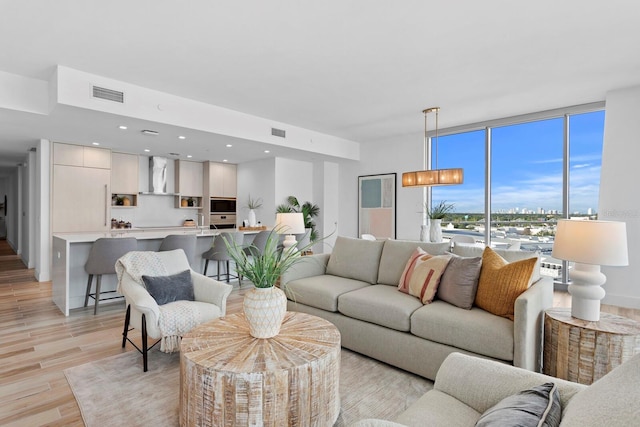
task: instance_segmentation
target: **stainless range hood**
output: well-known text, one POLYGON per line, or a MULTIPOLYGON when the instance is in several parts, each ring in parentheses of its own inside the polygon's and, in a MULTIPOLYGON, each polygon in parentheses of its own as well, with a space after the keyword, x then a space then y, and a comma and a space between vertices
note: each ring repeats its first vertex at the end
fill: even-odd
POLYGON ((167 167, 168 159, 163 157, 153 156, 149 158, 149 191, 145 192, 141 192, 138 194, 147 195, 164 195, 171 196, 178 195, 175 193, 167 193, 167 167))

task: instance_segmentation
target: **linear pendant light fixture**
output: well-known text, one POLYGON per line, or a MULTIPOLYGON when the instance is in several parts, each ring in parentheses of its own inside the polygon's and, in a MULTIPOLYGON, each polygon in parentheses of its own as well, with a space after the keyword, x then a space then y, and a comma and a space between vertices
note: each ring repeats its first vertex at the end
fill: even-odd
POLYGON ((418 187, 433 186, 456 185, 463 183, 463 168, 443 169, 438 169, 438 116, 440 107, 432 107, 423 110, 424 118, 424 158, 423 166, 424 170, 408 172, 402 173, 402 187, 418 187), (435 112, 435 151, 436 169, 430 169, 430 165, 427 165, 427 146, 428 142, 427 127, 427 114, 435 112))

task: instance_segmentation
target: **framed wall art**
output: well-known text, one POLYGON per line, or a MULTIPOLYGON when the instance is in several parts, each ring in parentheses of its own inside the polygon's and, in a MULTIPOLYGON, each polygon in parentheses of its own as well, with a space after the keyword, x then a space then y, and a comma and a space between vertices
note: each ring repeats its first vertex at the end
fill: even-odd
POLYGON ((360 176, 358 178, 358 238, 365 234, 370 234, 380 239, 396 239, 396 173, 360 176))

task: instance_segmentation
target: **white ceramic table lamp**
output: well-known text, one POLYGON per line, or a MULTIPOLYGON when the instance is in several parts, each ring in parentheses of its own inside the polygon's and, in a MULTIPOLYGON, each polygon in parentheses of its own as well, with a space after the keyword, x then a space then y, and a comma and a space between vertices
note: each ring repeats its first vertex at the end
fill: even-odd
POLYGON ((294 234, 301 234, 305 232, 304 218, 302 213, 276 213, 276 219, 275 230, 280 234, 286 234, 283 244, 285 250, 289 250, 297 244, 294 234))
POLYGON ((598 321, 600 317, 600 301, 605 297, 605 290, 601 287, 606 281, 606 277, 600 270, 600 265, 611 266, 628 266, 628 260, 626 226, 625 222, 607 221, 577 220, 559 220, 557 226, 553 249, 552 256, 559 259, 576 262, 570 273, 570 282, 568 290, 572 297, 571 310, 572 316, 581 319, 591 321, 598 321))

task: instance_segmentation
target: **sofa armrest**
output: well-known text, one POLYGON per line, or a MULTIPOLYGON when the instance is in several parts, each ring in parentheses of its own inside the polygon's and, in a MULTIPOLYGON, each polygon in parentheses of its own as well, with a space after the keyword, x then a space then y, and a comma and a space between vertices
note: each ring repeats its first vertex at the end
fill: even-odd
POLYGON ((514 310, 514 366, 541 373, 542 363, 543 320, 544 311, 553 306, 553 280, 548 277, 543 277, 532 285, 516 299, 514 310))
POLYGON ((281 282, 281 287, 286 286, 287 283, 291 281, 303 278, 324 275, 326 272, 326 268, 329 260, 330 254, 315 254, 317 255, 304 256, 286 271, 282 274, 280 284, 281 282))
POLYGON ((532 387, 538 386, 546 382, 552 382, 557 384, 562 406, 565 407, 571 398, 580 391, 586 389, 584 385, 563 380, 512 366, 496 361, 484 359, 459 353, 451 353, 443 362, 436 376, 434 389, 447 394, 462 402, 476 411, 482 413, 506 397, 532 387))
MULTIPOLYGON (((125 272, 122 277, 118 285, 118 292, 125 296, 126 303, 134 307, 140 314, 144 314, 146 318, 147 324, 157 325, 160 314, 159 306, 156 301, 143 286, 137 283, 129 274, 125 272)), ((136 326, 139 327, 137 319, 132 319, 132 323, 136 326)))
POLYGON ((221 316, 226 315, 226 310, 227 298, 231 292, 233 287, 232 286, 218 281, 198 273, 191 271, 191 275, 193 283, 195 300, 213 304, 219 307, 221 311, 221 316))

